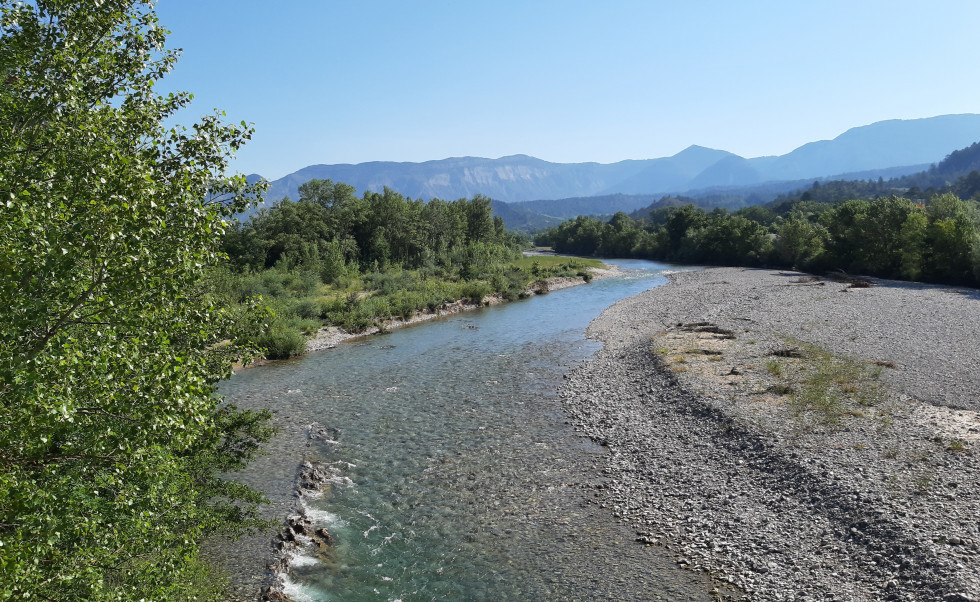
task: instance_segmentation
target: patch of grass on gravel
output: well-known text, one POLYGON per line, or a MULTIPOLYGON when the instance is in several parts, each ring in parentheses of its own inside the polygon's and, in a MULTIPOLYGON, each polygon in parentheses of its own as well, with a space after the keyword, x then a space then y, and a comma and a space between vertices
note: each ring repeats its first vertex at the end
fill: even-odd
POLYGON ((826 424, 836 424, 845 416, 861 416, 866 415, 859 408, 879 405, 884 398, 879 382, 881 366, 836 356, 828 351, 813 345, 797 343, 802 352, 796 362, 767 362, 767 372, 780 380, 775 389, 789 392, 788 408, 796 417, 811 416, 826 424))

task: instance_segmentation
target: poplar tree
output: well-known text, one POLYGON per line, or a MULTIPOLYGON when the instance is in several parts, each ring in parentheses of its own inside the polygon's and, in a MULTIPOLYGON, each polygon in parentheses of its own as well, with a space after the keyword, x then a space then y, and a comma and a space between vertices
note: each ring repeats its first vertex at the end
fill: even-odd
POLYGON ((227 218, 261 193, 241 176, 226 176, 229 158, 253 133, 248 124, 226 125, 217 111, 188 128, 169 126, 177 112, 191 101, 188 93, 158 95, 154 86, 174 65, 178 53, 165 47, 166 32, 158 23, 151 3, 131 0, 0 2, 0 572, 0 598, 55 600, 155 600, 187 598, 199 539, 210 533, 248 524, 258 496, 249 489, 217 478, 217 473, 242 466, 268 432, 264 416, 221 406, 214 385, 229 372, 242 319, 228 314, 207 292, 206 271, 219 260, 218 242, 227 218))

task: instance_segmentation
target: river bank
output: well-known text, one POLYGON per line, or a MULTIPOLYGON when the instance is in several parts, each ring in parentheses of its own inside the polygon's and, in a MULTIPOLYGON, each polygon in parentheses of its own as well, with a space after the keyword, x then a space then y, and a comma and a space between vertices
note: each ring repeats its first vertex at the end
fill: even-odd
POLYGON ((603 482, 591 491, 593 503, 611 509, 617 519, 635 529, 638 544, 662 546, 674 553, 680 565, 706 572, 741 589, 750 600, 923 600, 966 601, 980 599, 980 525, 974 512, 980 502, 980 472, 975 454, 980 444, 980 351, 980 291, 875 280, 868 286, 824 280, 793 272, 719 268, 671 275, 671 283, 617 303, 592 322, 588 333, 605 344, 592 361, 570 373, 560 393, 577 429, 608 448, 603 482))
MULTIPOLYGON (((335 326, 321 328, 307 343, 306 353, 329 349, 342 342, 401 328, 430 320, 504 303, 505 299, 499 295, 492 295, 483 299, 481 303, 469 303, 462 300, 446 304, 434 310, 423 311, 406 320, 398 318, 386 319, 381 326, 373 326, 360 333, 352 333, 335 326)), ((541 284, 528 288, 525 292, 526 295, 542 294, 588 283, 584 279, 576 277, 556 277, 547 279, 541 284)), ((622 272, 617 266, 607 265, 602 268, 586 268, 592 280, 600 280, 618 275, 622 272)))
MULTIPOLYGON (((368 395, 371 404, 383 399, 383 407, 392 408, 393 398, 421 386, 426 392, 417 396, 428 406, 440 403, 430 389, 455 386, 441 383, 442 377, 425 378, 426 365, 438 366, 441 362, 412 355, 406 368, 411 375, 406 381, 397 376, 396 358, 405 348, 401 340, 423 337, 425 332, 445 330, 462 333, 468 348, 485 345, 492 331, 480 327, 491 315, 520 314, 510 319, 520 323, 527 311, 519 303, 471 316, 462 316, 418 329, 399 328, 481 307, 456 305, 450 310, 426 314, 411 322, 385 325, 393 334, 384 338, 343 333, 333 340, 322 338, 337 349, 302 359, 270 362, 262 370, 242 370, 225 389, 230 402, 247 409, 272 408, 278 433, 263 455, 233 477, 264 492, 270 503, 262 508, 262 516, 280 526, 231 542, 212 542, 209 557, 226 568, 233 576, 235 600, 256 600, 263 588, 268 599, 283 599, 279 594, 285 584, 280 578, 297 556, 326 551, 306 520, 317 518, 309 510, 324 483, 329 487, 337 466, 322 464, 337 444, 341 448, 354 445, 353 441, 374 432, 377 424, 351 426, 339 419, 347 399, 365 389, 378 388, 376 393, 368 395), (353 371, 343 358, 365 355, 372 348, 384 357, 371 374, 345 381, 353 371), (296 376, 297 367, 318 363, 325 367, 303 377, 296 376), (317 405, 321 398, 337 399, 322 406, 317 405), (234 380, 253 382, 247 386, 235 386, 234 380)), ((496 381, 509 370, 489 371, 476 385, 481 400, 517 386, 511 379, 496 381)), ((580 277, 548 280, 549 292, 586 283, 580 277)), ((591 270, 593 282, 624 273, 620 267, 612 266, 602 270, 591 270)), ((569 304, 565 293, 530 303, 528 307, 569 304)), ((458 391, 444 401, 454 409, 445 415, 450 422, 457 422, 458 391)), ((453 357, 453 372, 460 370, 470 378, 477 372, 464 368, 467 358, 453 357)), ((505 361, 506 356, 493 353, 491 362, 483 361, 482 366, 505 361)), ((540 332, 541 319, 535 319, 534 328, 518 327, 523 332, 540 332)), ((553 382, 547 386, 552 395, 562 371, 556 368, 553 382)), ((390 450, 391 458, 400 462, 399 453, 405 446, 390 450)), ((505 488, 496 482, 487 491, 500 492, 505 488)), ((416 413, 428 423, 435 419, 429 414, 416 413)), ((370 364, 370 360, 358 361, 357 370, 370 364)), ((609 554, 610 559, 622 564, 620 555, 609 554)), ((587 322, 585 318, 577 330, 580 334, 587 322)), ((439 432, 449 432, 454 426, 448 425, 439 432)), ((478 482, 466 477, 467 486, 478 482)), ((472 399, 466 412, 473 413, 472 399)), ((467 430, 469 440, 477 435, 467 430)), ((522 429, 529 423, 521 420, 522 429)), ((311 522, 322 524, 322 518, 311 522)), ((569 431, 569 439, 577 438, 569 431)))

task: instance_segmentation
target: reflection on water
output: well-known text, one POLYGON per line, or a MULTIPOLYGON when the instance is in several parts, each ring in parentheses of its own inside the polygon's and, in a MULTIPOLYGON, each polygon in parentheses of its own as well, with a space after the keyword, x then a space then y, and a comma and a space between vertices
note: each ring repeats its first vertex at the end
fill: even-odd
MULTIPOLYGON (((708 600, 702 579, 675 568, 660 551, 634 543, 635 533, 615 523, 611 510, 588 505, 585 484, 599 481, 603 449, 576 435, 564 420, 555 392, 563 372, 592 355, 597 344, 583 339, 587 323, 615 301, 666 281, 658 272, 666 267, 652 262, 622 261, 626 275, 499 307, 464 314, 353 343, 287 363, 244 371, 223 387, 229 400, 240 405, 275 407, 297 426, 313 420, 340 430, 339 443, 305 450, 337 468, 342 477, 312 504, 310 515, 332 533, 335 543, 328 558, 293 561, 290 579, 296 600, 552 600, 579 599, 708 600)), ((291 474, 287 468, 260 485, 281 487, 291 474)))

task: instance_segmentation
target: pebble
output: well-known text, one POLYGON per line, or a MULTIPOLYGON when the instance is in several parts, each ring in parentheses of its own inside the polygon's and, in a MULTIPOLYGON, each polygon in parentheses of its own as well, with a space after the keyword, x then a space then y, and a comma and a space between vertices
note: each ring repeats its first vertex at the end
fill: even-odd
POLYGON ((653 541, 676 554, 678 564, 706 571, 739 588, 745 600, 844 600, 858 602, 929 600, 969 601, 980 588, 980 562, 962 560, 971 549, 963 542, 980 540, 975 508, 980 507, 980 466, 969 451, 950 451, 933 426, 916 419, 916 409, 936 402, 954 409, 980 410, 980 372, 978 292, 888 281, 844 296, 828 296, 827 287, 793 286, 794 272, 718 268, 672 274, 672 282, 614 305, 593 322, 589 334, 605 344, 592 361, 568 374, 560 392, 575 429, 610 449, 602 470, 607 486, 595 489, 596 503, 638 529, 637 546, 653 541), (836 352, 889 361, 902 368, 883 368, 882 383, 888 401, 882 406, 857 409, 832 426, 795 418, 784 404, 766 404, 723 379, 708 382, 691 370, 672 371, 652 349, 651 338, 677 326, 701 321, 738 334, 723 358, 746 374, 769 359, 764 353, 782 344, 787 329, 800 344, 813 343, 836 352), (873 417, 880 409, 888 420, 873 417), (947 535, 955 524, 961 533, 947 535))

